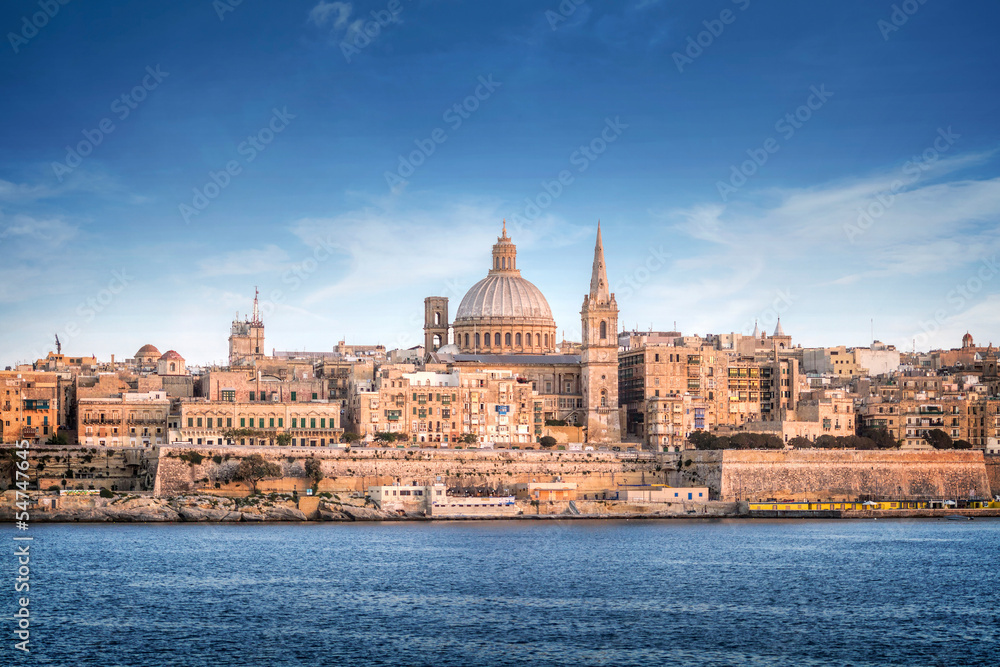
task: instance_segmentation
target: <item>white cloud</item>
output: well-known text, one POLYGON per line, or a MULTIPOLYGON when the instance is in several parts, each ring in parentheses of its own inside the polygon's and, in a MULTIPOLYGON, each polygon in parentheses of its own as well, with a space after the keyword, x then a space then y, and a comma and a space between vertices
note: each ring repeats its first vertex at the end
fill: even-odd
POLYGON ((346 25, 348 19, 352 11, 352 7, 351 3, 343 2, 326 2, 322 0, 310 10, 309 17, 317 26, 325 26, 333 16, 332 28, 339 29, 346 25))
POLYGON ((270 244, 262 248, 238 250, 225 253, 219 256, 203 258, 199 263, 200 273, 204 277, 245 275, 279 273, 287 268, 289 256, 286 251, 274 244, 270 244))

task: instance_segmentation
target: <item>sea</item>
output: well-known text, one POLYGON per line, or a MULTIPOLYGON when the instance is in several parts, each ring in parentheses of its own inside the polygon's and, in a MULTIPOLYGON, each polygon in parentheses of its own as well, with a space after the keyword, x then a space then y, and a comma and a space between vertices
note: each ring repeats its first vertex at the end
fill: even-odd
POLYGON ((258 665, 458 665, 780 665, 785 666, 1000 665, 1000 520, 592 520, 258 524, 37 524, 22 532, 5 523, 5 630, 0 665, 258 665), (30 536, 30 593, 15 593, 15 536, 30 536), (29 596, 29 654, 15 648, 17 598, 29 596))

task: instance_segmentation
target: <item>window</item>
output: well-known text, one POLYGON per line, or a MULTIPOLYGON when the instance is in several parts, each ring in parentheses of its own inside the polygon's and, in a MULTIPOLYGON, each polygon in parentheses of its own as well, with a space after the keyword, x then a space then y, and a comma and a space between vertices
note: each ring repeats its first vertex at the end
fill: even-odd
POLYGON ((188 421, 188 424, 187 424, 189 428, 193 427, 193 418, 189 417, 187 421, 188 421))
POLYGON ((511 335, 509 332, 504 335, 504 343, 507 347, 511 346, 511 335))
POLYGON ((294 403, 297 399, 297 392, 293 390, 290 394, 290 400, 294 403))
POLYGON ((255 399, 255 393, 254 391, 250 391, 249 394, 249 401, 254 401, 255 399))
POLYGON ((246 426, 246 418, 240 418, 240 424, 241 428, 246 426))
POLYGON ((521 333, 517 333, 515 336, 515 345, 519 347, 522 345, 522 337, 521 333))
POLYGON ((312 393, 312 400, 317 400, 318 396, 318 394, 316 393, 312 393))
POLYGON ((470 339, 470 338, 469 334, 465 334, 464 337, 465 347, 469 347, 470 339))
POLYGON ((435 312, 434 315, 434 324, 436 325, 440 325, 441 323, 441 313, 439 312, 435 312))
POLYGON ((296 429, 298 420, 296 420, 298 419, 293 417, 291 421, 291 427, 296 429))
POLYGON ((540 347, 541 345, 541 335, 536 333, 535 335, 536 343, 535 341, 536 346, 540 347))
POLYGON ((213 424, 213 418, 209 417, 207 420, 206 426, 209 428, 212 428, 213 424))
POLYGON ((494 342, 495 346, 500 347, 501 343, 501 334, 498 332, 494 334, 494 342))
POLYGON ((269 419, 269 426, 270 428, 274 428, 275 426, 275 420, 273 417, 269 419))
POLYGON ((283 428, 283 418, 278 418, 278 426, 279 428, 283 428))
POLYGON ((198 417, 200 418, 197 418, 197 425, 198 427, 202 427, 202 418, 198 417))
POLYGON ((549 335, 547 332, 544 336, 544 343, 545 347, 549 347, 549 335))
POLYGON ((480 334, 476 332, 474 339, 476 348, 480 347, 480 334))
POLYGON ((235 402, 235 390, 230 389, 228 390, 221 390, 221 400, 229 402, 235 402))
POLYGON ((310 428, 316 429, 316 419, 314 418, 310 418, 310 428))
MULTIPOLYGON (((227 418, 226 420, 226 424, 227 428, 231 428, 232 426, 232 418, 227 418)), ((159 433, 159 428, 158 431, 159 433)))
POLYGON ((489 347, 491 343, 491 337, 488 331, 483 334, 483 346, 485 347, 489 347))
POLYGON ((322 428, 326 428, 326 420, 325 418, 321 418, 320 421, 320 427, 322 428))
POLYGON ((600 321, 600 339, 607 339, 607 321, 600 321))

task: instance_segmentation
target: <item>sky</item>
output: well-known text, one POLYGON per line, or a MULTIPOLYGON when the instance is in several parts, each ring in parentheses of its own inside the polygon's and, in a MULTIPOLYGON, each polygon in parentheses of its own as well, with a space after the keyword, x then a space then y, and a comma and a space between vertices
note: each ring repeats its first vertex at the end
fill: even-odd
POLYGON ((522 274, 545 293, 561 333, 579 341, 581 300, 588 289, 598 219, 622 327, 703 334, 773 329, 777 316, 795 344, 866 346, 875 338, 907 350, 956 347, 968 329, 979 343, 1000 342, 1000 124, 1000 47, 995 32, 1000 4, 991 1, 819 2, 596 0, 465 2, 450 0, 303 1, 219 0, 96 3, 16 0, 0 8, 0 348, 0 367, 45 356, 58 333, 66 354, 126 358, 147 342, 199 364, 225 361, 231 320, 246 314, 259 287, 269 349, 327 351, 339 342, 406 347, 422 343, 423 297, 448 296, 452 316, 466 290, 485 275, 502 220, 507 219, 522 274))

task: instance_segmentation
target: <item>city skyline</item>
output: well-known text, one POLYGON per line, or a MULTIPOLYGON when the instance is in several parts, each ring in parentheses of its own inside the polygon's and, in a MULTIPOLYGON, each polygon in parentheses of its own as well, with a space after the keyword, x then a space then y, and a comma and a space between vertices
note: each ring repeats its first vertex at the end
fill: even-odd
POLYGON ((422 297, 432 294, 458 299, 480 277, 501 221, 506 218, 523 273, 548 296, 559 333, 579 341, 579 303, 587 288, 593 230, 601 219, 609 277, 625 328, 749 334, 756 318, 770 332, 779 309, 785 330, 804 346, 869 346, 873 337, 906 351, 956 347, 967 330, 985 344, 1000 330, 994 262, 1000 201, 995 122, 998 94, 983 82, 995 64, 987 31, 998 10, 985 2, 949 7, 918 3, 916 11, 895 16, 892 4, 775 8, 742 1, 677 7, 662 2, 514 4, 502 8, 422 3, 290 3, 279 8, 193 2, 166 10, 64 6, 33 33, 21 20, 37 12, 38 3, 19 3, 0 12, 8 36, 2 82, 16 94, 7 109, 0 177, 0 240, 7 260, 0 269, 0 333, 5 343, 4 366, 45 356, 57 332, 71 354, 127 355, 147 342, 180 351, 192 363, 222 362, 231 315, 248 311, 256 285, 266 303, 275 289, 283 296, 266 315, 269 348, 326 350, 341 340, 406 348, 421 343, 422 297), (85 12, 125 38, 96 45, 74 29, 85 12), (360 16, 377 22, 391 4, 399 9, 367 44, 354 30, 360 16))

